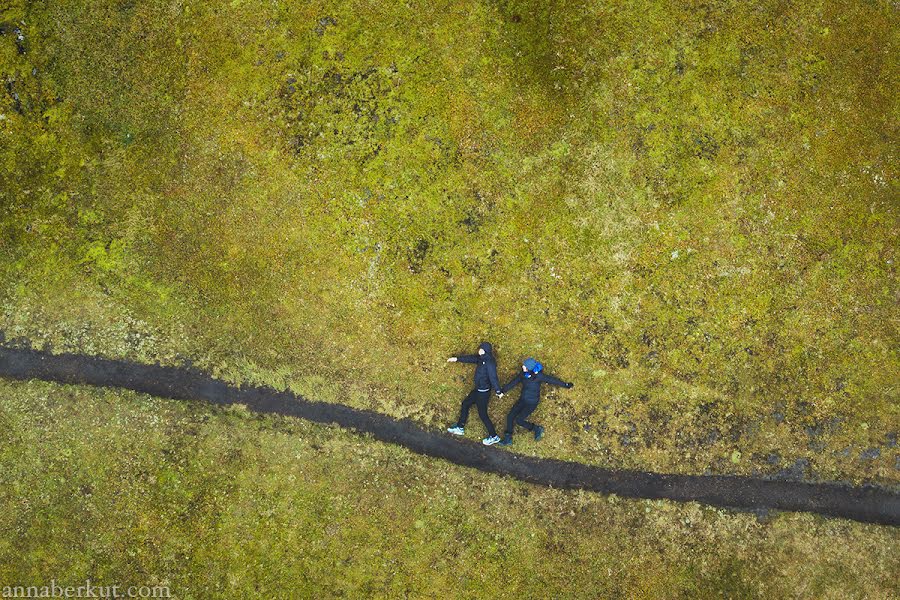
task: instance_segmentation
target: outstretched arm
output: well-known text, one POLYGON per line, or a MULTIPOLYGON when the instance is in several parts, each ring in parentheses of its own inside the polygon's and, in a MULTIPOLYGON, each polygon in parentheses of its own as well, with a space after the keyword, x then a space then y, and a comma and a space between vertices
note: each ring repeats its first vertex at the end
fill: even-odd
POLYGON ((573 387, 573 384, 565 382, 548 374, 541 374, 542 383, 543 382, 553 385, 563 387, 567 389, 573 387))
POLYGON ((517 385, 522 381, 523 377, 522 373, 519 373, 505 385, 500 389, 501 393, 505 393, 517 385))
POLYGON ((461 355, 459 356, 453 356, 448 359, 448 362, 457 362, 474 364, 478 363, 478 355, 461 355))

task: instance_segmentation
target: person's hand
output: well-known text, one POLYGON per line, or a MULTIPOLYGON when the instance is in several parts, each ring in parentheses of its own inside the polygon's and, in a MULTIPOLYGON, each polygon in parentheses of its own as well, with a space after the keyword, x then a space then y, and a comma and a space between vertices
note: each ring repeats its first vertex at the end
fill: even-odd
POLYGON ((457 357, 453 356, 454 357, 449 357, 447 360, 447 362, 457 362, 457 357))
POLYGON ((572 382, 568 382, 565 387, 567 388, 565 389, 569 389, 573 388, 574 384, 572 382))

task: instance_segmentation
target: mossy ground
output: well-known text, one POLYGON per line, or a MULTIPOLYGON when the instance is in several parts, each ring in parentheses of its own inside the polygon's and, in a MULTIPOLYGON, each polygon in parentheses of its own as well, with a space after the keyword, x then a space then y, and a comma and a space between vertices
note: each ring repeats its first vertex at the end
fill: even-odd
MULTIPOLYGON (((2 100, 2 330, 59 348, 170 362, 186 358, 233 379, 262 381, 440 426, 450 420, 467 385, 465 368, 443 366, 443 358, 490 338, 498 348, 503 378, 524 355, 536 355, 555 373, 578 384, 573 392, 551 393, 536 417, 548 425, 548 441, 536 452, 607 464, 673 471, 774 472, 795 469, 817 477, 897 482, 898 409, 896 112, 896 8, 889 3, 630 3, 626 6, 545 2, 449 3, 179 3, 97 1, 63 5, 28 3, 3 9, 0 49, 5 91, 2 100)), ((500 420, 507 402, 492 409, 500 420)))
POLYGON ((0 528, 0 584, 42 585, 52 576, 64 584, 166 585, 177 598, 420 597, 627 598, 892 598, 900 594, 895 574, 900 567, 898 530, 800 514, 778 514, 765 519, 688 504, 630 500, 542 488, 475 472, 342 431, 288 419, 260 417, 238 409, 218 410, 125 392, 49 384, 0 382, 0 436, 0 528))
MULTIPOLYGON (((892 2, 629 3, 497 2, 99 2, 13 2, 0 10, 0 284, 0 331, 52 348, 171 363, 189 360, 228 379, 288 386, 313 398, 362 406, 440 427, 452 420, 471 373, 443 360, 488 338, 496 345, 504 378, 524 355, 534 355, 577 388, 548 394, 535 417, 548 428, 543 443, 516 440, 521 451, 609 465, 666 471, 776 474, 897 484, 899 415, 897 309, 897 12, 892 2)), ((498 422, 513 398, 491 405, 498 422)))

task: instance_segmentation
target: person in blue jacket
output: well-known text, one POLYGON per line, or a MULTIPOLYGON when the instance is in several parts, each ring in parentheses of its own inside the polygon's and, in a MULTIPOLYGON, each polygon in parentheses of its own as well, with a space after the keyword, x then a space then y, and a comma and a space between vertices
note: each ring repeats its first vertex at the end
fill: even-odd
POLYGON ((537 408, 540 398, 540 385, 545 383, 571 389, 575 384, 563 381, 545 373, 542 364, 532 358, 528 358, 523 361, 522 372, 518 374, 499 390, 502 395, 517 385, 522 384, 522 388, 519 400, 515 403, 508 414, 504 439, 498 443, 503 446, 511 446, 514 425, 518 424, 533 433, 535 440, 539 440, 543 437, 544 428, 525 419, 537 408))
POLYGON ((481 441, 485 445, 492 445, 501 441, 488 414, 488 401, 491 388, 495 389, 498 397, 502 397, 499 380, 496 368, 496 361, 493 356, 491 343, 483 342, 479 345, 477 354, 448 357, 448 362, 458 362, 476 364, 474 379, 474 388, 462 402, 459 418, 455 425, 448 428, 448 432, 460 436, 464 435, 464 428, 467 421, 470 408, 474 403, 477 407, 479 415, 487 431, 488 436, 481 441))

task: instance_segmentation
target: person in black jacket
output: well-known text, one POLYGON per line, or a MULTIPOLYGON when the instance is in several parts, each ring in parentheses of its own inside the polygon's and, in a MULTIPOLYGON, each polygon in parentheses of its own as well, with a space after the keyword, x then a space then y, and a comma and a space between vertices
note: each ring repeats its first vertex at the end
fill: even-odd
POLYGON ((464 435, 464 429, 472 403, 476 404, 479 415, 487 430, 488 436, 482 440, 484 445, 491 445, 501 441, 490 419, 487 408, 491 388, 495 389, 498 397, 502 397, 496 369, 496 362, 492 354, 492 347, 490 343, 484 342, 479 345, 478 354, 455 356, 448 358, 448 362, 458 362, 476 364, 474 379, 474 388, 462 402, 459 419, 455 425, 448 428, 448 432, 457 435, 464 435))
POLYGON ((565 382, 543 372, 543 366, 533 358, 527 358, 523 363, 522 372, 518 374, 499 390, 502 395, 517 385, 522 384, 522 389, 519 400, 515 403, 508 414, 504 439, 499 443, 503 446, 511 446, 513 430, 516 423, 532 432, 536 441, 542 439, 544 428, 525 419, 537 408, 540 398, 540 385, 545 383, 562 387, 569 389, 573 387, 572 383, 565 382))

